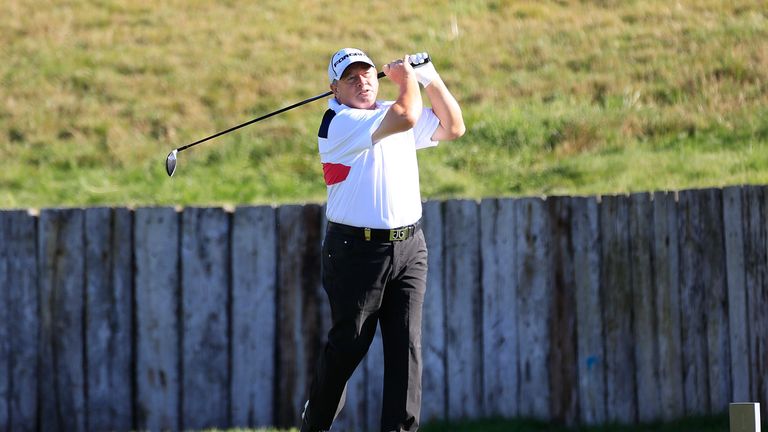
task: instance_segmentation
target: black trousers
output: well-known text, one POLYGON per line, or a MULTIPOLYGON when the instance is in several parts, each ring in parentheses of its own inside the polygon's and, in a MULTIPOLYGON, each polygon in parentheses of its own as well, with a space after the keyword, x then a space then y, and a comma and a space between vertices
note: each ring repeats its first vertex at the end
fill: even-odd
POLYGON ((301 432, 327 431, 344 404, 346 383, 367 352, 375 334, 377 323, 381 324, 384 358, 384 380, 381 431, 417 431, 420 416, 422 363, 421 352, 421 320, 427 273, 427 250, 423 232, 419 229, 411 230, 407 239, 400 241, 389 241, 383 238, 366 240, 361 231, 352 232, 330 223, 323 246, 322 267, 322 281, 331 306, 332 324, 327 343, 318 362, 303 420, 301 432))

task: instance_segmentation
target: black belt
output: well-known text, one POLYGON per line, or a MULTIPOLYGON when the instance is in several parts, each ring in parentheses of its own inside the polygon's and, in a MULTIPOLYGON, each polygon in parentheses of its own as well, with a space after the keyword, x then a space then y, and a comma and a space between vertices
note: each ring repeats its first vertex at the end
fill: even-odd
POLYGON ((414 224, 392 229, 377 229, 358 227, 341 224, 329 221, 327 229, 329 233, 335 232, 366 240, 367 241, 377 241, 381 242, 402 241, 412 237, 421 230, 421 219, 414 224))

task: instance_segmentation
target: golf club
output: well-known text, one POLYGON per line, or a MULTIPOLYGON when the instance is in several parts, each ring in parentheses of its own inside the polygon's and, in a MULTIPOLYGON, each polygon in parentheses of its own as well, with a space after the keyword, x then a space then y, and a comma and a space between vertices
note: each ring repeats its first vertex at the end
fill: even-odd
MULTIPOLYGON (((187 149, 212 139, 273 116, 303 105, 328 96, 333 95, 332 91, 328 91, 324 93, 304 100, 270 113, 264 115, 246 122, 235 126, 194 142, 172 150, 168 155, 166 159, 166 171, 169 177, 175 173, 177 162, 177 154, 187 149)), ((428 56, 422 63, 416 64, 410 63, 413 68, 422 66, 432 61, 428 56)), ((377 77, 381 80, 386 74, 383 71, 378 73, 377 77)))

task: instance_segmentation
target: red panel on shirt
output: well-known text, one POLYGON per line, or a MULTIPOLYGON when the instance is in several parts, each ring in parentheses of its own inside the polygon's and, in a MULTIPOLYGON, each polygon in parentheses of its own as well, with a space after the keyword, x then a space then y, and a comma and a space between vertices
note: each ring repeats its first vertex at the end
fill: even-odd
POLYGON ((323 163, 324 178, 327 185, 332 185, 344 181, 348 176, 351 167, 342 164, 328 163, 323 163))

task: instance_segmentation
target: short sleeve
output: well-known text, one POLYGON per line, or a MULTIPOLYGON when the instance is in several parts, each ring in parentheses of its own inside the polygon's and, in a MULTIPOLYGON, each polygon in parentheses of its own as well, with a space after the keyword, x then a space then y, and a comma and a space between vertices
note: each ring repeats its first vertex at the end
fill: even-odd
POLYGON ((414 128, 414 135, 417 150, 420 149, 437 146, 439 141, 433 141, 432 137, 440 123, 438 119, 431 108, 424 108, 419 120, 414 128))
POLYGON ((372 145, 371 137, 380 125, 386 113, 385 109, 364 110, 350 108, 336 103, 336 107, 330 104, 332 110, 336 108, 328 124, 325 137, 319 136, 319 153, 332 159, 343 159, 367 149, 372 145))

